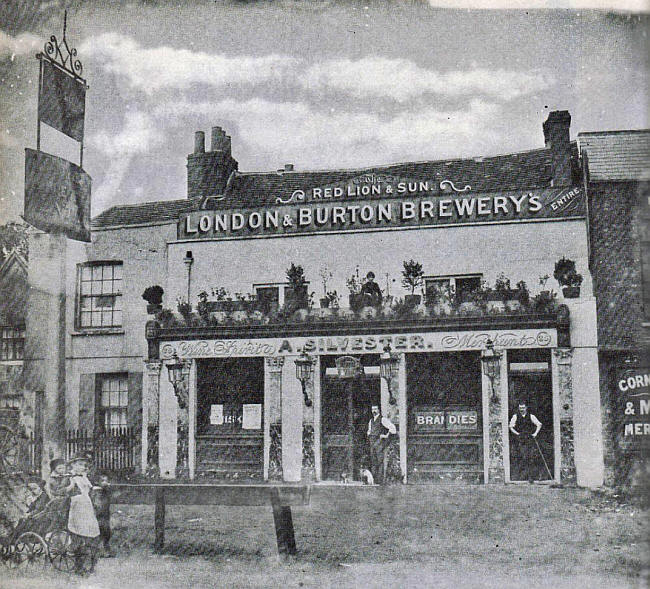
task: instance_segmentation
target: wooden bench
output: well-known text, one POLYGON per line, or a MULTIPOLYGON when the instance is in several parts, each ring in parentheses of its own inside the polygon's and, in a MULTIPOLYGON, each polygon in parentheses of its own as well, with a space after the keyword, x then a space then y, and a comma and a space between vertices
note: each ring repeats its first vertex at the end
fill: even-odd
POLYGON ((155 504, 154 517, 154 528, 155 534, 154 551, 161 552, 164 546, 166 505, 211 505, 263 507, 271 505, 273 513, 278 554, 282 556, 296 554, 296 547, 291 509, 291 505, 309 505, 311 488, 309 485, 271 484, 201 484, 154 483, 150 484, 111 484, 111 504, 155 504))

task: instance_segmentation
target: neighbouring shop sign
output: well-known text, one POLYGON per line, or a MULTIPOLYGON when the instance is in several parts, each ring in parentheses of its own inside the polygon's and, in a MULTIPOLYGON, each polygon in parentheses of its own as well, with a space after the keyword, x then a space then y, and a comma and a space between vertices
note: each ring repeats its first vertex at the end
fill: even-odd
MULTIPOLYGON (((585 216, 584 191, 579 187, 469 194, 427 194, 427 190, 419 190, 413 195, 407 190, 398 198, 390 198, 391 194, 382 193, 382 198, 327 202, 319 199, 263 208, 194 211, 181 217, 178 224, 178 239, 229 239, 278 235, 385 229, 411 227, 430 227, 465 224, 510 222, 585 216)), ((394 195, 401 195, 397 188, 394 195)))
POLYGON ((617 386, 622 414, 619 415, 620 431, 619 440, 622 447, 631 450, 650 447, 650 368, 638 368, 625 370, 620 372, 617 379, 617 386))
POLYGON ((262 404, 242 404, 242 429, 261 429, 262 417, 262 404))
POLYGON ((448 409, 432 407, 416 407, 413 412, 413 431, 421 433, 452 432, 474 431, 478 429, 478 411, 471 409, 448 409))
POLYGON ((557 348, 557 334, 555 329, 545 329, 497 330, 422 333, 409 334, 311 337, 243 339, 222 339, 161 342, 160 354, 163 359, 171 359, 175 353, 181 358, 235 357, 260 357, 297 355, 303 351, 315 355, 370 353, 381 353, 386 344, 390 344, 394 351, 414 353, 452 351, 479 351, 485 349, 486 341, 490 338, 498 348, 508 349, 531 348, 557 348))

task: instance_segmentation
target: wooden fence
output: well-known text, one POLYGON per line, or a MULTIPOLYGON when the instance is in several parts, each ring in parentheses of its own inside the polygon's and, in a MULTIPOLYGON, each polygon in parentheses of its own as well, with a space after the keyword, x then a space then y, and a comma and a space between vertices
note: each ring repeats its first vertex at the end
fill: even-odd
POLYGON ((84 430, 70 430, 66 432, 66 453, 68 460, 76 454, 84 452, 91 454, 95 470, 100 471, 105 471, 113 473, 127 473, 133 471, 137 463, 136 448, 140 433, 134 428, 125 428, 113 428, 105 432, 88 432, 84 430))

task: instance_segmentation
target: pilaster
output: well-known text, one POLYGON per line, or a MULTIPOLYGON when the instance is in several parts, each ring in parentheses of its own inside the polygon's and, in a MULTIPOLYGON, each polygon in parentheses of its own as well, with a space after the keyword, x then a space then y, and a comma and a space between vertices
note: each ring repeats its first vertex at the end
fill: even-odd
POLYGON ((159 386, 162 365, 162 361, 145 361, 145 371, 143 387, 142 402, 141 461, 141 472, 146 473, 157 466, 150 461, 149 457, 158 455, 158 436, 155 432, 158 424, 159 386))
POLYGON ((264 438, 263 471, 264 480, 271 478, 281 478, 281 447, 272 448, 276 427, 282 427, 279 423, 281 407, 282 374, 284 363, 284 357, 266 357, 265 361, 264 390, 264 438))

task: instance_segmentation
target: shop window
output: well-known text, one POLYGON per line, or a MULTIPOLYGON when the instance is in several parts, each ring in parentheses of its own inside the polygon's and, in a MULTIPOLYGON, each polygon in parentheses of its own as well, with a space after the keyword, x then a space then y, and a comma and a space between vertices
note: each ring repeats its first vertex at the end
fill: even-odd
POLYGON ((128 389, 128 376, 125 372, 124 374, 107 374, 99 376, 98 422, 105 431, 115 428, 127 427, 128 389))
POLYGON ((86 264, 79 266, 78 310, 77 317, 78 327, 83 328, 122 327, 122 262, 103 262, 86 264))
POLYGON ((25 334, 25 330, 23 328, 3 327, 1 329, 0 360, 6 361, 23 360, 25 334))
POLYGON ((439 299, 442 294, 446 298, 452 299, 455 295, 457 302, 463 302, 467 300, 469 295, 481 287, 482 278, 481 274, 468 275, 440 276, 425 277, 425 293, 427 298, 439 299))

